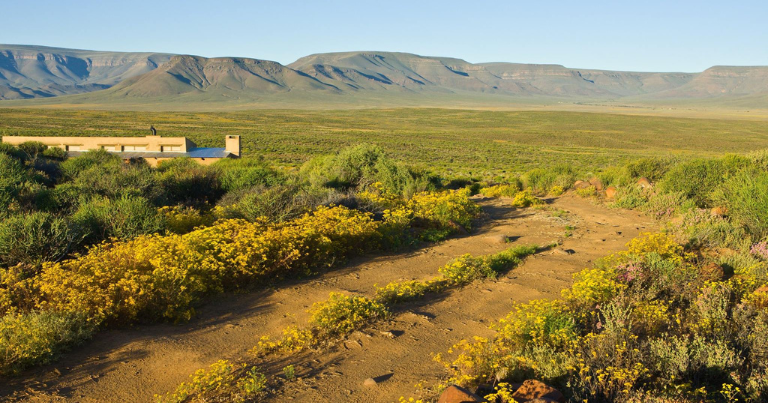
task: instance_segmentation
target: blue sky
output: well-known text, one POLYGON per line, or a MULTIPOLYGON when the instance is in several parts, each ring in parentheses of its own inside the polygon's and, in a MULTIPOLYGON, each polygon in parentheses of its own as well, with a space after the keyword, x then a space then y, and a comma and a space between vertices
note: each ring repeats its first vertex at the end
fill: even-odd
POLYGON ((142 0, 122 1, 2 0, 3 25, 0 29, 0 43, 27 44, 114 51, 150 51, 215 56, 239 56, 273 60, 287 64, 302 56, 314 53, 360 50, 400 51, 433 56, 451 56, 474 62, 556 63, 570 67, 644 71, 700 71, 713 65, 768 65, 768 1, 655 1, 483 1, 423 0, 401 1, 258 1, 142 0))

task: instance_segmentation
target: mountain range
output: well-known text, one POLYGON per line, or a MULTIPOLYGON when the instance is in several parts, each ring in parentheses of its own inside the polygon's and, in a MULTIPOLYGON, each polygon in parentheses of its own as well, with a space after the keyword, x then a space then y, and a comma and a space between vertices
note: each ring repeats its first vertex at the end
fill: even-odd
POLYGON ((293 103, 368 106, 386 105, 501 104, 520 102, 550 103, 565 102, 602 102, 727 105, 768 108, 768 66, 745 67, 716 66, 699 73, 670 72, 666 73, 613 71, 569 68, 552 64, 488 63, 473 64, 460 59, 391 52, 352 52, 317 54, 304 57, 288 65, 258 59, 234 57, 205 58, 197 56, 153 53, 104 52, 21 45, 0 45, 0 104, 27 105, 59 103, 103 105, 118 104, 200 104, 243 105, 270 104, 285 106, 293 103))

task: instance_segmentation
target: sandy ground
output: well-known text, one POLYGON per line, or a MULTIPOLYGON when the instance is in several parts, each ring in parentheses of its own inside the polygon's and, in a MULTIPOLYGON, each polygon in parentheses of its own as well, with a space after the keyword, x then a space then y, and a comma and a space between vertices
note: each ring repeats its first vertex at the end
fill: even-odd
POLYGON ((149 402, 154 395, 171 391, 197 369, 206 367, 218 359, 242 359, 262 335, 277 336, 285 326, 306 323, 308 309, 314 302, 326 300, 331 291, 373 296, 375 283, 382 286, 389 282, 434 277, 439 267, 465 253, 480 255, 498 252, 516 244, 547 244, 560 239, 562 246, 529 257, 522 265, 494 281, 477 282, 466 287, 399 307, 391 319, 354 334, 347 341, 325 351, 278 358, 260 364, 270 372, 277 372, 285 365, 294 364, 299 379, 289 383, 270 399, 277 401, 326 402, 391 402, 417 393, 414 385, 421 381, 434 382, 446 374, 440 364, 432 360, 432 354, 445 351, 464 337, 493 335, 487 326, 508 313, 513 303, 539 298, 555 298, 572 282, 572 275, 608 253, 622 249, 625 243, 640 233, 656 229, 651 220, 633 211, 606 208, 586 199, 567 195, 551 201, 547 209, 514 209, 506 199, 477 199, 488 215, 473 234, 407 253, 356 258, 341 268, 315 277, 283 285, 278 289, 235 295, 225 295, 208 302, 190 323, 182 325, 163 324, 100 332, 91 342, 64 355, 53 365, 33 370, 0 386, 0 394, 25 393, 30 401, 117 402, 149 402), (368 377, 381 381, 372 387, 362 384, 368 377), (575 227, 570 237, 564 237, 566 224, 575 227), (552 215, 557 210, 568 211, 562 218, 552 215), (513 243, 502 243, 503 237, 509 237, 513 243))

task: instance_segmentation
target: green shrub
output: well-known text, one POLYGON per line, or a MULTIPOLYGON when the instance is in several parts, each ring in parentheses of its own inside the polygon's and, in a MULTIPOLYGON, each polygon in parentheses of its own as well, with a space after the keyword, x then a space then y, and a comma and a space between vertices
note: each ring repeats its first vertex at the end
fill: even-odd
MULTIPOLYGON (((114 165, 97 165, 80 172, 73 182, 81 191, 85 195, 100 195, 111 199, 115 199, 125 196, 140 196, 152 201, 156 201, 160 199, 163 193, 163 189, 152 169, 147 164, 125 164, 121 163, 114 165)), ((84 157, 79 157, 65 161, 67 162, 80 159, 84 157)))
POLYGON ((7 154, 0 153, 0 217, 7 213, 13 203, 17 203, 26 185, 31 179, 27 170, 19 160, 15 159, 7 154))
POLYGON ((670 160, 657 158, 642 158, 630 162, 625 165, 626 174, 633 179, 646 178, 652 182, 656 182, 662 179, 672 164, 670 160))
POLYGON ((123 163, 119 156, 114 153, 102 150, 95 150, 93 151, 88 151, 75 158, 68 159, 61 164, 61 169, 65 176, 71 179, 77 177, 83 172, 94 167, 98 166, 102 167, 107 166, 121 166, 123 163))
POLYGON ((127 239, 133 238, 139 235, 156 233, 164 230, 165 222, 163 214, 144 198, 133 196, 123 196, 118 199, 112 200, 105 198, 95 198, 81 204, 73 217, 74 221, 89 231, 89 241, 94 242, 110 238, 127 239))
POLYGON ((430 188, 430 180, 425 174, 412 171, 404 165, 390 159, 378 146, 367 144, 361 144, 343 149, 338 155, 314 158, 302 166, 300 173, 303 178, 314 186, 323 186, 341 189, 356 188, 362 189, 374 183, 381 183, 386 193, 408 196, 430 188))
POLYGON ((736 223, 745 227, 754 235, 760 238, 768 236, 768 172, 743 171, 726 179, 721 189, 722 193, 719 200, 727 206, 729 214, 736 223))
POLYGON ((213 164, 211 168, 218 172, 219 179, 222 189, 227 192, 237 191, 254 187, 259 185, 268 187, 280 184, 285 183, 286 179, 284 175, 276 171, 260 158, 241 158, 237 159, 224 159, 213 164))
POLYGON ((163 202, 173 205, 184 204, 196 206, 215 203, 224 193, 218 178, 217 172, 209 167, 203 166, 188 158, 177 158, 161 163, 158 169, 159 180, 163 193, 163 202))
POLYGON ((0 265, 11 266, 21 263, 32 265, 36 265, 46 261, 54 261, 65 255, 82 240, 81 232, 64 219, 45 212, 36 212, 27 214, 17 214, 0 221, 0 265))
POLYGON ((88 323, 84 314, 61 312, 52 312, 33 312, 22 314, 10 314, 0 317, 0 375, 9 375, 34 365, 44 364, 51 361, 58 353, 91 337, 95 327, 88 323))
POLYGON ((4 154, 17 160, 21 162, 25 161, 26 157, 25 153, 18 148, 10 144, 0 142, 0 154, 4 154))
MULTIPOLYGON (((729 167, 721 160, 703 159, 696 159, 681 163, 671 168, 665 175, 663 179, 660 183, 660 187, 663 192, 672 193, 677 192, 682 193, 683 196, 692 200, 700 207, 712 207, 713 203, 713 193, 723 181, 726 175, 729 171, 729 167)), ((729 166, 733 168, 733 163, 729 166)))

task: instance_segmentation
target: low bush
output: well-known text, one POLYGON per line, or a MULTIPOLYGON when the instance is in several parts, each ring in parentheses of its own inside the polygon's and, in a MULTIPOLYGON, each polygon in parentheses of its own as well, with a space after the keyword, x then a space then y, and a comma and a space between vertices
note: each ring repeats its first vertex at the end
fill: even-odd
POLYGON ((743 171, 726 179, 721 188, 720 201, 728 208, 728 213, 735 223, 746 228, 750 233, 758 238, 768 237, 768 172, 743 171))
POLYGON ((48 261, 55 261, 61 258, 76 247, 83 238, 82 230, 73 225, 66 220, 48 213, 38 212, 27 214, 17 214, 0 221, 0 267, 6 267, 23 264, 36 266, 48 261))
POLYGON ((668 193, 680 193, 685 197, 692 200, 698 207, 712 207, 713 203, 713 192, 722 182, 727 171, 725 165, 721 160, 707 159, 694 159, 674 166, 667 172, 659 184, 662 191, 668 193))
POLYGON ((94 326, 87 321, 86 315, 80 313, 62 312, 46 312, 34 311, 29 313, 9 314, 0 317, 0 375, 10 375, 31 366, 48 363, 61 352, 91 337, 94 326))
POLYGON ((95 198, 82 203, 74 214, 73 219, 78 225, 88 231, 88 240, 93 243, 113 238, 120 239, 130 239, 142 235, 162 232, 165 228, 166 222, 163 214, 146 199, 139 196, 129 196, 125 195, 116 199, 102 198, 95 198))
POLYGON ((316 303, 312 306, 310 324, 316 336, 322 339, 336 338, 350 333, 368 323, 375 320, 387 317, 389 313, 385 305, 365 297, 349 296, 339 293, 331 293, 327 301, 316 303))
POLYGON ((178 403, 192 401, 207 401, 212 396, 216 396, 221 401, 250 401, 258 398, 266 393, 267 381, 266 376, 255 367, 249 367, 245 364, 234 364, 227 360, 219 360, 211 365, 206 369, 200 369, 190 376, 189 382, 182 383, 174 391, 163 396, 155 395, 155 400, 159 403, 178 403))

